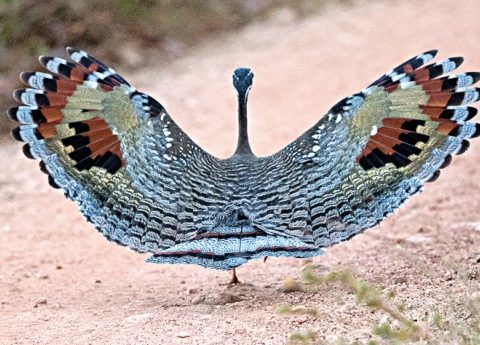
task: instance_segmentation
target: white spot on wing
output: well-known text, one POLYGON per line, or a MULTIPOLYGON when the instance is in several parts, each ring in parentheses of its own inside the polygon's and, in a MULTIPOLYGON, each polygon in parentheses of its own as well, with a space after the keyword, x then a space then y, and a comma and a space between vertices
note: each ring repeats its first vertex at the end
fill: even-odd
POLYGON ((78 61, 80 61, 82 57, 86 56, 86 54, 82 54, 82 52, 75 51, 71 56, 72 60, 78 63, 80 62, 78 61))
POLYGON ((439 64, 442 66, 443 72, 443 73, 447 73, 453 70, 457 67, 454 61, 450 60, 451 59, 447 59, 443 61, 438 63, 439 64))

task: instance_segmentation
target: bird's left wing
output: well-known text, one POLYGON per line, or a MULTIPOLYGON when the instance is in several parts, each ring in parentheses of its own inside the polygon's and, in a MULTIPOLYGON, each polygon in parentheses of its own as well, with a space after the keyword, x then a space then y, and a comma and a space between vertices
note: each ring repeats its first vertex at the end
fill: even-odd
POLYGON ((297 171, 301 171, 306 187, 309 212, 306 221, 311 230, 303 234, 303 239, 320 247, 332 245, 348 238, 376 224, 399 207, 409 196, 421 190, 425 182, 435 180, 439 174, 439 170, 449 164, 453 154, 463 153, 469 146, 467 139, 478 136, 480 132, 479 124, 468 122, 476 113, 476 109, 467 105, 479 100, 479 90, 471 86, 480 79, 480 73, 464 73, 456 75, 442 76, 458 67, 463 58, 452 58, 426 65, 435 55, 437 51, 430 51, 406 61, 383 76, 361 92, 346 98, 331 108, 325 117, 299 138, 277 154, 294 160, 297 171))
POLYGON ((27 157, 41 160, 40 165, 42 171, 48 174, 51 186, 63 189, 67 197, 77 202, 83 215, 91 222, 109 239, 139 251, 155 251, 173 246, 178 240, 179 221, 177 212, 179 193, 178 181, 190 159, 209 156, 191 140, 175 123, 160 104, 151 97, 138 91, 112 69, 85 52, 68 48, 68 52, 73 62, 55 57, 40 57, 40 63, 52 73, 34 72, 22 73, 21 78, 30 88, 15 90, 14 97, 23 105, 9 110, 8 115, 21 125, 12 131, 13 138, 26 143, 22 149, 27 157))

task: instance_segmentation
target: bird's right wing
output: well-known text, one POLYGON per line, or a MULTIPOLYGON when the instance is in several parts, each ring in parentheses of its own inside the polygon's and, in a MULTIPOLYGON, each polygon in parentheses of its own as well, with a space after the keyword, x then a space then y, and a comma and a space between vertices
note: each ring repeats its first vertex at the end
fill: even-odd
POLYGON ((32 88, 16 90, 14 97, 23 105, 9 110, 9 116, 21 125, 12 131, 14 138, 26 143, 23 150, 28 157, 42 160, 40 164, 41 170, 49 175, 49 181, 52 186, 63 189, 67 197, 77 202, 83 215, 91 222, 109 239, 136 250, 153 252, 170 247, 178 241, 178 222, 179 178, 191 159, 208 156, 175 123, 160 104, 149 96, 138 91, 112 69, 83 51, 68 49, 72 62, 53 57, 43 57, 39 60, 52 74, 37 72, 23 73, 21 79, 32 88))
POLYGON ((310 231, 301 235, 303 241, 315 243, 318 247, 325 247, 347 239, 367 228, 372 227, 394 211, 412 195, 421 190, 425 182, 438 178, 439 170, 450 163, 452 155, 464 152, 469 146, 467 139, 478 136, 480 132, 479 125, 467 121, 477 113, 476 109, 467 105, 479 100, 479 90, 471 86, 480 79, 480 73, 464 73, 456 75, 442 76, 459 66, 463 58, 453 58, 423 66, 436 55, 436 51, 430 51, 415 57, 394 68, 361 92, 346 98, 333 107, 324 118, 298 139, 277 154, 293 160, 296 171, 300 170, 306 189, 304 194, 309 211, 303 223, 310 225, 310 231))

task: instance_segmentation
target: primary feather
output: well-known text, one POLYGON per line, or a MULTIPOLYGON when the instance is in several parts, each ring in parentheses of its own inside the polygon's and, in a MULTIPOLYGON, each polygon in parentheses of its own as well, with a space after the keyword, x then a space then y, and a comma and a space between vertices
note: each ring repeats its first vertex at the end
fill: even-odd
POLYGON ((479 125, 469 122, 477 110, 467 105, 479 100, 479 90, 472 87, 480 78, 479 72, 444 76, 459 66, 464 59, 452 58, 425 66, 436 55, 436 51, 430 51, 415 57, 394 68, 362 91, 339 102, 316 124, 299 138, 277 153, 267 157, 256 157, 249 148, 247 128, 247 101, 253 75, 249 69, 241 68, 234 72, 234 84, 239 96, 239 142, 234 155, 228 159, 219 159, 202 150, 182 131, 159 103, 149 96, 138 91, 112 69, 83 51, 67 48, 73 62, 53 57, 40 57, 41 64, 53 74, 35 72, 22 74, 21 78, 30 88, 18 90, 13 95, 23 105, 9 110, 9 116, 21 125, 12 132, 15 139, 26 142, 23 151, 29 158, 41 159, 40 168, 48 174, 50 185, 64 190, 67 197, 77 202, 82 213, 108 239, 137 251, 154 253, 147 261, 159 263, 191 263, 218 269, 232 269, 251 259, 266 256, 310 257, 323 254, 323 248, 347 239, 376 224, 399 207, 407 198, 421 190, 425 182, 437 179, 440 169, 449 164, 453 154, 463 153, 469 146, 467 139, 480 135, 479 125))

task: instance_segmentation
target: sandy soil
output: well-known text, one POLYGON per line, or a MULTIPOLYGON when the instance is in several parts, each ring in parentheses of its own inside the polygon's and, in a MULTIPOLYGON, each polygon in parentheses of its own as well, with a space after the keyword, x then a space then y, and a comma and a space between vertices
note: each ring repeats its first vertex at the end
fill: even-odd
MULTIPOLYGON (((338 288, 321 289, 318 293, 284 293, 279 289, 285 276, 301 276, 302 261, 293 259, 270 259, 265 263, 258 259, 238 269, 239 278, 246 283, 229 289, 221 285, 229 279, 229 273, 188 266, 159 266, 142 262, 146 257, 106 242, 80 215, 75 205, 47 185, 45 177, 33 162, 22 157, 19 144, 3 141, 0 149, 0 344, 284 344, 292 333, 308 329, 316 331, 322 341, 332 342, 341 335, 350 342, 372 340, 371 327, 385 319, 385 315, 358 305, 353 295, 338 288), (280 304, 297 304, 320 308, 318 317, 276 315, 274 307, 280 304)), ((462 70, 480 70, 478 2, 441 0, 428 2, 404 1, 373 3, 360 2, 350 7, 329 7, 320 14, 299 21, 283 10, 270 22, 253 25, 237 33, 202 42, 187 56, 166 66, 158 57, 158 68, 142 68, 125 75, 136 85, 159 99, 191 137, 210 152, 225 157, 233 152, 236 139, 235 95, 230 83, 231 71, 237 66, 251 66, 255 73, 255 83, 250 98, 250 131, 255 152, 262 155, 272 153, 293 140, 317 120, 336 101, 360 89, 404 59, 428 49, 440 48, 440 56, 463 55, 467 58, 462 70)), ((480 144, 475 141, 467 154, 457 157, 436 183, 430 185, 387 221, 348 242, 329 249, 326 255, 315 259, 324 272, 344 267, 385 291, 397 291, 397 302, 405 305, 408 316, 428 325, 432 314, 436 310, 458 323, 471 317, 464 303, 479 286, 480 238, 480 144)))

